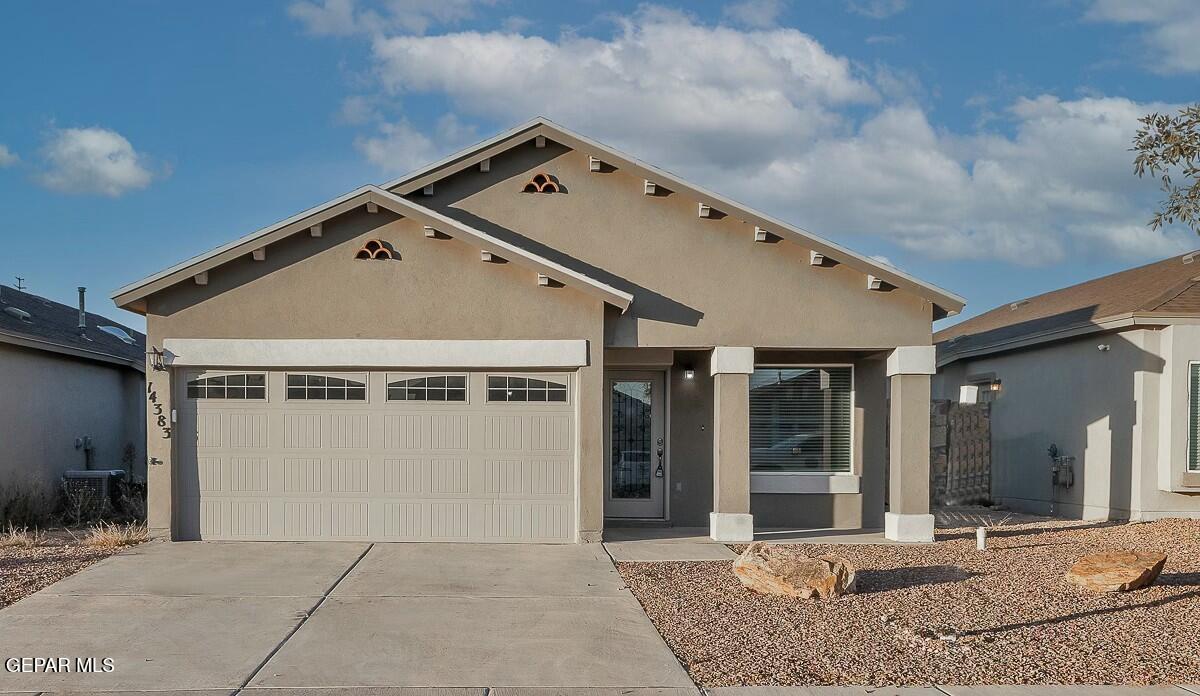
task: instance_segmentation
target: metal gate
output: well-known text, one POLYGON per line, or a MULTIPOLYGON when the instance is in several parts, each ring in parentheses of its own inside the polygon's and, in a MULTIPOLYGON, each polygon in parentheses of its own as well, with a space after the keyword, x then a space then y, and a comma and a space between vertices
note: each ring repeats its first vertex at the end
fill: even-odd
POLYGON ((931 403, 931 493, 933 506, 969 505, 988 502, 991 497, 991 466, 990 403, 964 404, 943 400, 936 400, 931 403))

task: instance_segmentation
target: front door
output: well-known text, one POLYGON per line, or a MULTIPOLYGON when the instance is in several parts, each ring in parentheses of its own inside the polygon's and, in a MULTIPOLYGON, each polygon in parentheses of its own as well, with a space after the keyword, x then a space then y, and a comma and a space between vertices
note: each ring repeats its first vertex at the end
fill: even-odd
POLYGON ((667 464, 664 421, 665 413, 664 375, 660 372, 612 372, 608 376, 607 410, 608 430, 606 480, 606 517, 661 519, 665 517, 664 499, 667 464))

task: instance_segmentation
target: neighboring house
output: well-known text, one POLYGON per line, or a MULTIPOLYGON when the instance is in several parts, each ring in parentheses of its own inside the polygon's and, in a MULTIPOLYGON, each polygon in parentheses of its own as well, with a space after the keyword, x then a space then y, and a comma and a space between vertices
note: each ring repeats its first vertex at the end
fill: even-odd
POLYGON ((931 322, 962 308, 963 299, 781 221, 767 217, 540 118, 384 186, 365 186, 115 292, 117 305, 146 315, 151 346, 164 352, 161 368, 149 372, 155 405, 172 414, 171 423, 149 427, 151 528, 179 539, 336 539, 572 542, 600 540, 605 525, 634 520, 709 527, 715 539, 747 540, 755 527, 876 527, 884 525, 888 418, 891 422, 889 535, 915 539, 932 538, 928 501, 928 408, 934 362, 931 322))
POLYGON ((145 446, 144 385, 145 337, 132 329, 97 314, 83 312, 83 289, 79 307, 71 307, 6 286, 0 286, 0 489, 17 493, 37 486, 48 492, 56 491, 64 471, 89 469, 125 469, 133 476, 145 476, 145 446))
POLYGON ((1169 516, 1200 516, 1200 456, 1197 445, 1200 419, 1200 252, 1194 252, 1002 306, 937 333, 939 370, 933 391, 938 399, 991 401, 992 495, 996 500, 1020 510, 1089 519, 1153 519, 1169 516), (1054 483, 1048 450, 1054 444, 1060 457, 1074 457, 1054 483))

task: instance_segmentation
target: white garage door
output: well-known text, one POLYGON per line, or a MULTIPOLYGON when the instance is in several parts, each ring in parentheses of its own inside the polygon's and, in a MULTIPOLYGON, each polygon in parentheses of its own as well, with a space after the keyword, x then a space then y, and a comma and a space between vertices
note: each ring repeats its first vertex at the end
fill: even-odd
POLYGON ((433 373, 239 370, 183 372, 178 403, 180 527, 186 537, 216 540, 335 540, 522 542, 569 542, 574 540, 575 434, 573 375, 469 372, 433 373))

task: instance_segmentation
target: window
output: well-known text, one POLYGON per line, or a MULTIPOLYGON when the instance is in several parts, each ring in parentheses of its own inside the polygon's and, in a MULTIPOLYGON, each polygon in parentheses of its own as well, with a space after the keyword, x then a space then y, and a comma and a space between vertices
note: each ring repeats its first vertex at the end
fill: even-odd
POLYGON ((186 390, 188 398, 203 399, 221 399, 266 400, 266 376, 262 373, 255 374, 237 374, 221 375, 199 378, 188 381, 186 390))
POLYGON ((851 468, 852 415, 852 368, 848 366, 810 367, 757 367, 750 378, 750 457, 752 470, 763 471, 827 472, 849 472, 851 468))
POLYGON ((505 376, 496 376, 488 375, 487 401, 491 402, 567 402, 567 388, 565 383, 527 377, 505 376))
POLYGON ((1188 392, 1189 409, 1188 416, 1188 446, 1187 469, 1188 473, 1200 473, 1200 432, 1200 362, 1189 363, 1188 392))
POLYGON ((467 401, 466 380, 465 375, 440 375, 393 380, 389 380, 387 387, 387 401, 424 401, 463 402, 467 401))
POLYGON ((366 401, 365 376, 361 380, 317 374, 287 374, 287 400, 366 401))

